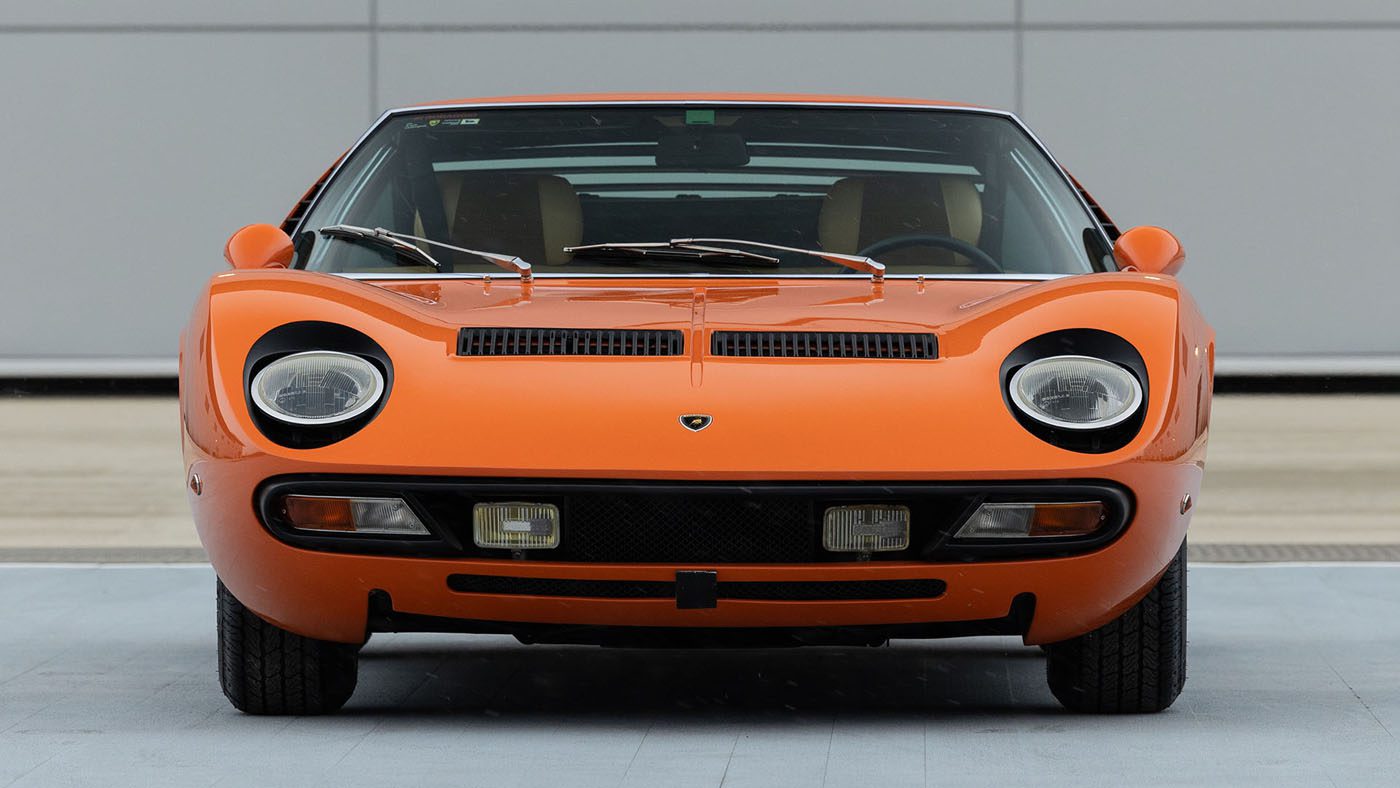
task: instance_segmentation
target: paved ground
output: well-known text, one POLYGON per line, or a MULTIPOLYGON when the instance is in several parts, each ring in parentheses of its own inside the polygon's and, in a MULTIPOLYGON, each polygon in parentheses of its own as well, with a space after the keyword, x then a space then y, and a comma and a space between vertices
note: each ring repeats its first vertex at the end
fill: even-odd
POLYGON ((521 645, 499 637, 379 636, 364 651, 360 689, 343 715, 327 718, 251 718, 233 711, 220 695, 215 678, 212 574, 205 566, 125 567, 0 566, 0 786, 377 786, 700 786, 1113 785, 1156 784, 1258 786, 1394 785, 1400 772, 1400 616, 1400 565, 1192 567, 1190 677, 1178 704, 1162 715, 1124 718, 1080 717, 1060 711, 1044 686, 1042 657, 1010 638, 898 644, 889 648, 703 652, 658 652, 521 645))
MULTIPOLYGON (((1206 483, 1192 527, 1194 544, 1400 544, 1400 396, 1337 396, 1217 396, 1206 483)), ((178 411, 173 398, 43 397, 0 401, 0 557, 53 555, 52 548, 100 549, 120 560, 150 554, 146 548, 166 548, 160 555, 200 555, 185 501, 178 438, 178 411)))

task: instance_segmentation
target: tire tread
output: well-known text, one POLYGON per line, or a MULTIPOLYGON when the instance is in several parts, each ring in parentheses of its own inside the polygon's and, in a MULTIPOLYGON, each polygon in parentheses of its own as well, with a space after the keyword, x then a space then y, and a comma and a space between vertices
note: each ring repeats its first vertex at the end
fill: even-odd
POLYGON ((1186 659, 1186 547, 1185 542, 1151 591, 1138 603, 1111 622, 1080 637, 1046 646, 1048 683, 1053 694, 1068 710, 1101 713, 1154 713, 1170 707, 1184 687, 1186 659))
POLYGON ((357 685, 357 645, 328 642, 297 635, 268 623, 245 608, 219 580, 217 588, 218 663, 222 690, 233 706, 246 713, 260 715, 317 715, 335 711, 346 703, 357 685))

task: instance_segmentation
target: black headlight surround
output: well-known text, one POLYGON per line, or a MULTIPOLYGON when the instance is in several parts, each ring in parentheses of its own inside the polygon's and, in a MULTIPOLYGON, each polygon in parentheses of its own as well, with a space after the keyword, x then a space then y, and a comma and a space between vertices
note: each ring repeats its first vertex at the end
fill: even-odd
POLYGON ((321 321, 299 321, 282 325, 267 332, 254 343, 245 360, 243 382, 246 408, 254 423, 265 436, 279 445, 295 449, 310 449, 324 447, 349 437, 370 423, 383 408, 391 393, 393 382, 393 367, 388 355, 378 343, 360 331, 343 325, 321 321), (251 391, 252 381, 259 371, 273 361, 299 352, 320 350, 341 352, 363 358, 376 366, 384 379, 384 388, 378 400, 372 408, 350 420, 326 425, 306 425, 283 422, 268 415, 253 402, 251 391))
POLYGON ((1004 361, 1000 370, 1000 388, 1006 407, 1022 426, 1037 437, 1060 448, 1087 454, 1102 454, 1120 449, 1132 440, 1141 430, 1150 396, 1147 368, 1141 354, 1126 340, 1112 333, 1096 329, 1067 329, 1041 335, 1018 346, 1004 361), (1136 413, 1120 423, 1099 429, 1064 429, 1043 423, 1023 412, 1011 399, 1010 382, 1013 375, 1029 362, 1060 355, 1077 355, 1094 357, 1117 364, 1134 375, 1142 389, 1143 400, 1136 413))

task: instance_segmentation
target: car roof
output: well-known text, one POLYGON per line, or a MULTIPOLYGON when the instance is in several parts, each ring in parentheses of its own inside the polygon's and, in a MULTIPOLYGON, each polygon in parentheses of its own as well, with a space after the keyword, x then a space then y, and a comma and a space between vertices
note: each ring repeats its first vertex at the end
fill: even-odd
POLYGON ((501 96, 458 99, 417 104, 402 109, 431 107, 444 108, 512 104, 600 104, 631 103, 751 103, 783 105, 846 105, 987 108, 972 104, 911 98, 844 95, 719 92, 639 92, 635 93, 592 93, 501 96))

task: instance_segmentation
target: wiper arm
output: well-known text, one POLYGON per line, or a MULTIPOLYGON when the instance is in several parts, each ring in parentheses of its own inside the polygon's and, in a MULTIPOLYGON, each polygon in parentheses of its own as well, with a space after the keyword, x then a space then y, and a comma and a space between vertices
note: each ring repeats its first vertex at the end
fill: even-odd
POLYGON ((662 242, 606 243, 567 247, 563 250, 572 253, 585 252, 630 254, 639 257, 676 255, 687 252, 694 252, 695 256, 688 258, 703 262, 708 256, 719 256, 758 261, 775 266, 780 262, 778 258, 711 244, 750 246, 812 256, 859 271, 870 274, 874 282, 883 281, 886 266, 868 257, 785 246, 763 242, 739 239, 699 238, 680 238, 662 242))
POLYGON ((870 274, 873 281, 879 282, 884 280, 885 265, 871 258, 865 256, 836 253, 785 246, 763 242, 740 239, 694 238, 684 238, 669 240, 668 245, 674 248, 706 248, 703 244, 736 244, 801 254, 812 256, 859 271, 870 274))
POLYGON ((415 245, 399 240, 381 228, 366 228, 349 225, 335 225, 321 228, 320 234, 327 237, 366 242, 387 248, 403 257, 418 263, 427 265, 440 272, 445 269, 441 263, 415 245))
POLYGON ((618 255, 627 259, 644 259, 648 257, 676 259, 701 263, 711 262, 718 263, 728 260, 761 264, 767 266, 778 266, 780 262, 779 258, 738 249, 732 249, 694 244, 679 245, 673 242, 624 242, 602 243, 564 247, 563 251, 573 254, 618 255))
POLYGON ((475 250, 417 236, 389 231, 383 228, 369 228, 351 225, 333 225, 319 229, 321 234, 330 237, 364 241, 377 244, 394 251, 408 258, 430 266, 440 273, 446 270, 442 263, 409 241, 415 241, 483 258, 503 268, 517 273, 523 282, 532 282, 532 265, 517 256, 475 250))

